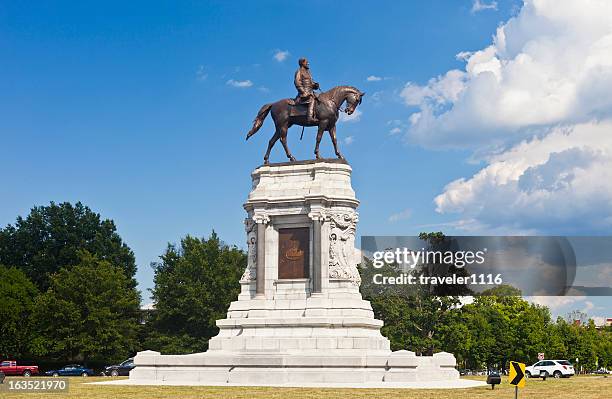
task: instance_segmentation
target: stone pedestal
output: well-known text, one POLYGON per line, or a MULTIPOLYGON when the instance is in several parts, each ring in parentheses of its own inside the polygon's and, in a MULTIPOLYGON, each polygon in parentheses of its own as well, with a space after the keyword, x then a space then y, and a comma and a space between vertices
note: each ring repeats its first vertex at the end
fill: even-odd
POLYGON ((370 303, 362 299, 359 289, 360 279, 357 267, 359 257, 354 245, 358 203, 351 185, 351 167, 343 161, 323 160, 261 166, 252 173, 253 187, 244 206, 248 216, 245 221, 248 249, 248 265, 241 279, 241 292, 237 300, 230 305, 226 319, 218 320, 219 334, 210 340, 208 352, 189 355, 163 355, 152 351, 139 352, 135 359, 136 368, 130 373, 130 382, 191 382, 195 384, 287 385, 344 384, 355 386, 396 386, 417 381, 458 381, 454 355, 442 352, 431 357, 418 357, 407 351, 391 352, 388 339, 381 335, 382 321, 375 319, 370 303))

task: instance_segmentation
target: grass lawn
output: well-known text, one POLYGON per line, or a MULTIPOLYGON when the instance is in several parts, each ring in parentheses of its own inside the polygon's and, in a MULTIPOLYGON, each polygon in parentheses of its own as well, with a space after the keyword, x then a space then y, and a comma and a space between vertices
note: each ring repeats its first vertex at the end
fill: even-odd
MULTIPOLYGON (((53 399, 67 398, 76 399, 114 399, 128 398, 132 399, 185 398, 229 399, 230 398, 249 399, 334 398, 345 398, 349 399, 360 398, 393 398, 444 399, 457 398, 461 399, 486 398, 514 398, 514 387, 508 385, 506 379, 492 391, 489 387, 451 390, 392 389, 342 389, 284 388, 246 387, 180 387, 89 385, 84 382, 109 381, 109 377, 70 377, 69 393, 42 394, 36 393, 1 393, 0 398, 6 399, 48 398, 53 399)), ((555 380, 551 378, 544 381, 537 379, 528 380, 525 388, 519 390, 519 398, 584 399, 612 399, 612 377, 605 378, 600 376, 586 376, 555 380)), ((475 379, 485 379, 482 377, 469 377, 475 379)), ((10 377, 16 380, 20 377, 10 377)))

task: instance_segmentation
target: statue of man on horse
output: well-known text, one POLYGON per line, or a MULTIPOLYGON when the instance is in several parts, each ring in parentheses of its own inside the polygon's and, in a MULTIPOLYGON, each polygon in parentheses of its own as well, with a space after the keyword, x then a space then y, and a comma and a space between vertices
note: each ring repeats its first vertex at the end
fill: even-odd
POLYGON ((314 91, 315 90, 319 89, 319 83, 315 82, 312 77, 308 60, 305 58, 299 58, 299 67, 295 74, 294 80, 294 84, 298 92, 298 95, 295 100, 296 104, 308 104, 308 115, 307 113, 308 122, 313 124, 317 122, 317 120, 314 114, 316 98, 314 91))
POLYGON ((314 151, 316 159, 320 159, 319 146, 325 130, 329 133, 336 155, 340 159, 344 159, 338 148, 336 133, 336 125, 341 111, 351 115, 360 104, 365 93, 352 86, 337 86, 316 96, 314 92, 320 85, 312 79, 309 64, 307 58, 302 58, 298 61, 300 67, 295 75, 294 83, 299 95, 294 99, 283 99, 273 103, 266 104, 260 109, 246 138, 247 140, 260 129, 267 115, 271 112, 275 127, 275 133, 269 141, 267 150, 264 159, 264 164, 268 164, 271 150, 276 142, 280 140, 287 156, 292 163, 296 161, 289 149, 287 143, 287 136, 288 130, 292 125, 305 126, 317 126, 316 146, 314 151), (345 109, 341 110, 343 103, 347 103, 345 109))

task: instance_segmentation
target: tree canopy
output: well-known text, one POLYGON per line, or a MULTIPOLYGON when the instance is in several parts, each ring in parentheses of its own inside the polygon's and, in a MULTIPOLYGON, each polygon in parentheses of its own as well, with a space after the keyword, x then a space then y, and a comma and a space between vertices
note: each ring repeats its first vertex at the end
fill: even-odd
POLYGON ((236 299, 240 291, 239 280, 247 264, 246 253, 235 247, 231 247, 222 243, 214 232, 207 240, 188 236, 181 240, 180 247, 169 245, 161 257, 161 262, 152 265, 155 272, 155 286, 153 296, 156 308, 151 320, 152 331, 147 342, 151 349, 160 350, 167 353, 189 353, 207 350, 208 339, 217 334, 216 320, 224 318, 230 303, 236 299))
POLYGON ((80 251, 78 265, 62 268, 51 276, 49 289, 37 298, 33 318, 34 325, 39 334, 33 345, 37 355, 45 356, 49 358, 68 361, 87 361, 100 362, 121 360, 134 352, 138 345, 136 339, 139 326, 139 312, 140 298, 138 292, 131 287, 131 282, 122 269, 85 251, 80 251))
POLYGON ((21 357, 27 355, 30 351, 30 345, 35 333, 31 325, 31 316, 34 310, 34 303, 38 294, 38 290, 22 271, 14 267, 9 268, 0 264, 0 358, 21 357))
POLYGON ((32 208, 28 216, 24 218, 19 216, 14 225, 9 225, 0 230, 0 264, 20 268, 40 290, 44 291, 49 287, 51 275, 63 267, 69 268, 80 262, 79 252, 85 250, 99 259, 121 268, 128 279, 130 286, 136 287, 135 275, 136 267, 134 255, 118 234, 114 222, 108 219, 101 219, 100 215, 81 203, 72 204, 67 202, 57 204, 52 202, 47 206, 39 206, 32 208))

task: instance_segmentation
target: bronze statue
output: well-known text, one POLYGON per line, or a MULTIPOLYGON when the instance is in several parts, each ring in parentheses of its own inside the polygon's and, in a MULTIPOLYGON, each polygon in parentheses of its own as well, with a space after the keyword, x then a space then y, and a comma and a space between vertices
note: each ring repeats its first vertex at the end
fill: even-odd
POLYGON ((246 136, 247 140, 259 130, 270 111, 275 125, 275 132, 269 143, 264 159, 264 164, 268 164, 270 152, 276 142, 280 139, 287 156, 291 162, 296 162, 287 145, 287 133, 289 128, 294 125, 305 126, 318 126, 316 141, 315 152, 316 159, 320 159, 319 148, 320 142, 325 131, 329 132, 334 148, 336 156, 340 159, 345 159, 338 149, 336 135, 336 124, 342 104, 346 101, 347 105, 343 111, 351 115, 362 101, 362 97, 366 94, 351 86, 337 86, 326 92, 322 93, 315 99, 313 90, 318 89, 318 84, 312 80, 306 59, 300 59, 300 67, 295 76, 295 84, 299 94, 297 99, 284 99, 264 105, 259 111, 251 129, 246 136), (305 97, 309 97, 309 104, 304 102, 305 97))
POLYGON ((308 122, 313 124, 318 122, 314 115, 316 98, 314 91, 315 90, 319 89, 319 83, 315 82, 312 77, 308 60, 305 58, 299 58, 299 67, 294 76, 294 84, 298 92, 298 95, 295 100, 295 104, 308 104, 308 115, 307 113, 308 122))

